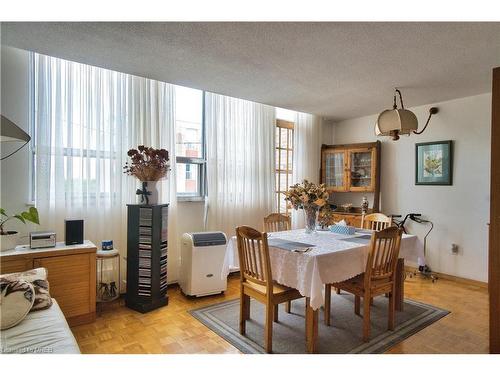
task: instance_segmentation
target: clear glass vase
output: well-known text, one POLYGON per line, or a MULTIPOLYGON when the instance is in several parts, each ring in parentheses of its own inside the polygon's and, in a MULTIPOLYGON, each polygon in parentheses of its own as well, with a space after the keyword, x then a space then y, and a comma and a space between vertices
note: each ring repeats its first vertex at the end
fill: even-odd
POLYGON ((305 219, 305 232, 309 234, 317 233, 316 232, 318 218, 319 208, 315 206, 308 206, 310 207, 305 207, 303 208, 305 219))

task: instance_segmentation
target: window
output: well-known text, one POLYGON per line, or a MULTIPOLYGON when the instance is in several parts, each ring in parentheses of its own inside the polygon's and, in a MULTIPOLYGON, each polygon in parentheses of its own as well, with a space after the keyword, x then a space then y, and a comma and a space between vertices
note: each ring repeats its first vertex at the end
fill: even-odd
MULTIPOLYGON (((126 74, 31 53, 30 58, 30 118, 33 140, 30 144, 32 152, 30 165, 32 190, 31 195, 33 200, 49 191, 45 186, 36 186, 38 176, 44 175, 43 184, 50 187, 58 186, 58 192, 63 191, 67 204, 79 207, 83 205, 96 204, 97 200, 117 201, 121 196, 118 187, 121 182, 123 162, 123 145, 128 143, 128 138, 137 136, 126 130, 135 126, 131 117, 145 108, 139 96, 137 100, 133 100, 141 87, 154 88, 146 91, 152 95, 161 92, 166 96, 168 84, 136 77, 132 80, 126 74), (37 160, 45 156, 50 164, 44 169, 37 169, 37 160), (52 103, 42 114, 41 121, 39 107, 52 103), (51 146, 39 148, 35 142, 39 138, 36 133, 40 133, 40 144, 51 146), (43 175, 43 171, 55 171, 59 174, 43 175)), ((174 95, 169 93, 162 105, 168 102, 167 107, 158 109, 158 114, 176 112, 175 146, 177 167, 176 174, 177 196, 186 199, 202 199, 205 194, 205 183, 204 108, 204 91, 173 85, 174 95)))
POLYGON ((30 56, 29 86, 30 102, 29 118, 32 130, 31 155, 30 171, 31 175, 31 198, 34 203, 41 188, 45 194, 56 194, 52 186, 58 186, 58 198, 64 197, 67 208, 94 205, 99 201, 115 202, 118 198, 118 194, 110 179, 102 176, 116 175, 115 171, 121 171, 122 165, 118 157, 115 139, 118 125, 114 119, 112 110, 118 89, 118 83, 125 74, 37 54, 32 52, 30 56), (105 121, 90 121, 92 111, 101 114, 105 121), (45 108, 47 115, 38 120, 41 109, 47 103, 51 104, 49 109, 45 108), (43 168, 38 169, 37 156, 44 158, 46 163, 43 168), (89 91, 102 99, 92 101, 88 98, 89 91), (36 186, 38 174, 45 182, 45 186, 36 186), (39 131, 41 135, 41 149, 37 143, 39 131))
POLYGON ((191 175, 192 177, 191 170, 191 164, 186 164, 185 169, 186 174, 185 177, 186 180, 190 180, 192 179, 191 175))
POLYGON ((176 112, 176 131, 177 193, 178 198, 187 200, 202 199, 205 194, 205 180, 206 172, 204 118, 204 95, 203 91, 177 86, 175 88, 176 112))
POLYGON ((293 156, 293 145, 294 123, 293 121, 295 112, 277 108, 276 113, 276 152, 275 156, 276 162, 276 188, 277 212, 289 215, 291 208, 284 199, 285 198, 285 194, 292 182, 293 156))

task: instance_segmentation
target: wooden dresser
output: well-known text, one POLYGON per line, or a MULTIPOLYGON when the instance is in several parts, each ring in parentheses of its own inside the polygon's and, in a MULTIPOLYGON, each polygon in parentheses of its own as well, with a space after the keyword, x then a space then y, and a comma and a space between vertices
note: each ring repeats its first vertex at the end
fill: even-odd
POLYGON ((8 250, 0 253, 0 274, 26 271, 34 268, 43 267, 47 269, 51 296, 57 300, 70 326, 88 323, 95 321, 96 311, 96 247, 91 241, 85 241, 84 244, 67 246, 62 242, 58 242, 56 247, 41 249, 30 249, 28 245, 24 246, 19 246, 12 250, 8 250))
POLYGON ((362 219, 362 214, 359 212, 344 212, 335 210, 332 219, 334 222, 338 222, 342 220, 346 221, 347 225, 353 226, 359 228, 361 227, 362 219))

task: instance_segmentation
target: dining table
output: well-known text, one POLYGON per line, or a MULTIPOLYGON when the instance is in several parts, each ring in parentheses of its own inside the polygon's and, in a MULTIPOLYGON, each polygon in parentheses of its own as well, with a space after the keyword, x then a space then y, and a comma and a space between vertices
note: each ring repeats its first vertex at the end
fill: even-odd
MULTIPOLYGON (((365 229, 357 229, 353 235, 334 233, 328 230, 308 233, 303 229, 267 233, 273 280, 282 285, 296 289, 306 298, 306 350, 310 353, 316 352, 318 332, 318 311, 324 303, 324 285, 343 281, 360 274, 365 271, 372 231, 365 229)), ((417 236, 409 234, 403 234, 400 249, 396 277, 396 310, 403 310, 404 288, 404 260, 414 263, 424 264, 424 253, 422 243, 417 236)), ((222 274, 225 278, 230 272, 237 271, 239 264, 236 235, 228 240, 222 274)))

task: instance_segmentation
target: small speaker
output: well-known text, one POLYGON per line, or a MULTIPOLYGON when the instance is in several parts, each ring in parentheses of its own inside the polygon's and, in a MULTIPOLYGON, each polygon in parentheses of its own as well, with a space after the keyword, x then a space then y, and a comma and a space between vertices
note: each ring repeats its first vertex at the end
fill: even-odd
POLYGON ((65 220, 65 245, 83 244, 84 234, 84 220, 65 220))

